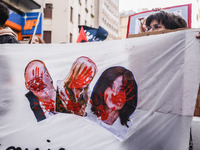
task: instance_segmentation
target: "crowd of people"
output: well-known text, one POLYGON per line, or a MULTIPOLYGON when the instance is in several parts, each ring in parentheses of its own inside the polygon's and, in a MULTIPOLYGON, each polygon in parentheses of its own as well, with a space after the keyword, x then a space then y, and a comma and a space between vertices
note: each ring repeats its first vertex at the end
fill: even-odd
MULTIPOLYGON (((8 8, 4 3, 0 2, 0 44, 7 44, 5 43, 11 44, 11 43, 15 44, 19 44, 18 37, 18 35, 10 28, 5 26, 5 24, 9 17, 9 10, 8 8)), ((33 41, 31 36, 30 40, 27 42, 30 44, 43 44, 46 42, 39 36, 35 35, 33 41)))

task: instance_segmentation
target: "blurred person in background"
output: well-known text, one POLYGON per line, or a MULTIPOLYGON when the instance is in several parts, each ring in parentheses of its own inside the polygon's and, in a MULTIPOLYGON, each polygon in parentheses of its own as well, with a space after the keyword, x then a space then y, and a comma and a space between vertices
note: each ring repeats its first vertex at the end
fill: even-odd
MULTIPOLYGON (((33 44, 45 44, 45 41, 39 36, 35 35, 33 39, 32 45, 33 44)), ((31 37, 28 43, 29 44, 31 44, 32 37, 31 37)))
POLYGON ((0 2, 0 44, 9 43, 19 43, 17 39, 18 38, 16 33, 10 28, 9 27, 5 27, 5 24, 9 17, 9 10, 7 6, 3 3, 0 2))

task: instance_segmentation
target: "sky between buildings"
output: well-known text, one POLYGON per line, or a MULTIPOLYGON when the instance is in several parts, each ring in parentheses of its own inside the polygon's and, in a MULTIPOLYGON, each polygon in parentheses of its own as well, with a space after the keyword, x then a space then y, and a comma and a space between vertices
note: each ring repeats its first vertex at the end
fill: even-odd
MULTIPOLYGON (((200 7, 197 2, 197 0, 136 0, 119 0, 119 10, 120 12, 125 11, 132 10, 136 12, 139 12, 142 8, 146 8, 150 10, 153 8, 162 8, 174 6, 188 4, 192 4, 192 19, 195 19, 196 17, 197 11, 198 13, 198 8, 200 8, 200 7)), ((197 27, 197 23, 196 20, 193 20, 192 22, 192 26, 193 28, 197 27)))
POLYGON ((138 12, 139 9, 144 8, 152 9, 153 8, 163 8, 173 6, 180 5, 189 4, 191 3, 197 7, 197 0, 136 0, 138 1, 132 0, 119 0, 119 9, 120 11, 133 10, 136 12, 138 12))

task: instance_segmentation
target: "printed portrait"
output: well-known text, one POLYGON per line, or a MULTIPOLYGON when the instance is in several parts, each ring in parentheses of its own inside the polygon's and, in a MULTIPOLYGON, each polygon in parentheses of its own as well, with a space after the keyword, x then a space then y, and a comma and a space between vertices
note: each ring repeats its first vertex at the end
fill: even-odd
POLYGON ((67 113, 71 113, 82 116, 84 115, 85 109, 87 105, 89 97, 90 97, 89 92, 89 86, 91 82, 96 74, 97 70, 96 64, 89 58, 84 56, 80 56, 82 57, 77 58, 74 63, 73 63, 69 73, 65 79, 57 81, 57 87, 56 106, 56 111, 59 112, 67 113))
POLYGON ((119 66, 114 66, 116 67, 111 67, 107 69, 102 73, 97 82, 92 92, 91 97, 90 104, 91 108, 87 108, 87 119, 88 119, 104 127, 118 136, 121 137, 125 136, 131 124, 129 118, 131 114, 135 111, 137 104, 137 85, 132 72, 129 70, 123 67, 119 66))
POLYGON ((25 95, 29 101, 30 102, 30 106, 38 122, 39 121, 43 120, 55 114, 55 103, 56 93, 55 89, 53 85, 53 81, 43 61, 39 60, 34 60, 30 62, 29 62, 26 67, 24 72, 25 82, 26 89, 30 91, 25 95))

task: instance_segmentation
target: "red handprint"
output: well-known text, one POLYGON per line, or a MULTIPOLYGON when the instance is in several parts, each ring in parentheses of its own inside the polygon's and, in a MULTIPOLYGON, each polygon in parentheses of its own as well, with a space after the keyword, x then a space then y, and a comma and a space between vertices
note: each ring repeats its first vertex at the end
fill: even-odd
POLYGON ((38 98, 38 100, 42 103, 42 107, 43 105, 45 110, 41 115, 43 115, 48 112, 54 112, 55 106, 55 101, 51 99, 49 100, 51 101, 44 101, 38 98))
MULTIPOLYGON (((55 101, 51 99, 49 101, 45 101, 41 99, 37 98, 38 101, 41 102, 41 106, 43 106, 45 111, 40 115, 43 115, 48 112, 54 112, 55 106, 55 101)), ((34 102, 34 105, 39 105, 39 103, 38 102, 34 102)), ((37 107, 35 107, 35 109, 40 109, 37 107)), ((49 95, 45 92, 45 93, 47 96, 49 95)))
POLYGON ((81 106, 79 102, 77 102, 77 103, 70 100, 69 100, 67 105, 67 109, 71 111, 76 114, 79 114, 80 109, 81 111, 81 106))
MULTIPOLYGON (((96 105, 95 106, 92 100, 90 100, 90 102, 95 109, 97 116, 98 117, 100 117, 102 121, 107 120, 109 115, 109 114, 106 110, 106 106, 101 104, 98 104, 97 98, 96 100, 95 98, 96 103, 95 101, 96 105)), ((114 108, 113 107, 110 113, 116 109, 114 108)))
POLYGON ((126 101, 128 101, 134 98, 136 96, 134 94, 132 95, 128 98, 128 95, 134 90, 135 86, 134 85, 134 81, 132 80, 128 80, 130 81, 125 80, 123 83, 123 86, 121 90, 125 92, 126 96, 126 101))
MULTIPOLYGON (((69 100, 70 100, 69 94, 67 90, 66 89, 62 90, 58 88, 59 90, 58 89, 59 93, 59 98, 62 102, 64 106, 64 108, 66 108, 69 100)), ((63 107, 63 106, 62 105, 62 107, 63 107)))
POLYGON ((42 90, 48 86, 43 82, 43 72, 42 70, 40 74, 39 71, 40 73, 39 67, 36 67, 34 71, 34 68, 32 71, 33 79, 27 82, 27 84, 29 88, 30 91, 33 91, 38 92, 42 90))
MULTIPOLYGON (((88 69, 87 65, 76 78, 70 82, 69 87, 72 88, 77 88, 75 89, 82 88, 84 86, 89 84, 92 80, 91 75, 92 77, 93 70, 92 72, 92 67, 89 67, 88 69)), ((73 79, 75 74, 73 70, 72 80, 73 79)))
POLYGON ((81 106, 79 102, 73 102, 70 98, 68 90, 64 89, 66 90, 62 91, 60 89, 59 94, 59 98, 62 102, 64 106, 64 108, 72 112, 73 113, 77 114, 82 115, 82 113, 80 113, 81 109, 81 106))

